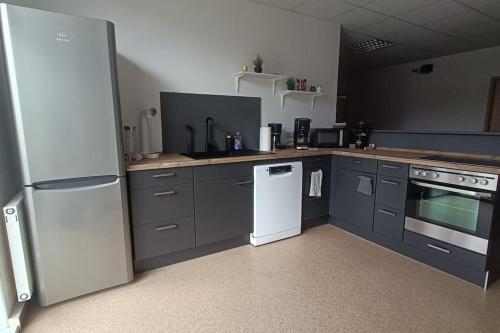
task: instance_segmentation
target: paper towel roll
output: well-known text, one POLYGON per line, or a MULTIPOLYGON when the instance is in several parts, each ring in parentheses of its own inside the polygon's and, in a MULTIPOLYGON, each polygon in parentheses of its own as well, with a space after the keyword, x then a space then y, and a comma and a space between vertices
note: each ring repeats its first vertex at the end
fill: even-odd
POLYGON ((264 151, 271 151, 271 128, 269 127, 260 127, 260 141, 259 150, 264 151))

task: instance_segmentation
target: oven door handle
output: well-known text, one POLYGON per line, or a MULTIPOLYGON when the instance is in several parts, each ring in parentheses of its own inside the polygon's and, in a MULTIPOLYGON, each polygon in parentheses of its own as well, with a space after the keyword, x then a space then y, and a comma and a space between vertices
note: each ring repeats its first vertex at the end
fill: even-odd
POLYGON ((415 185, 425 187, 442 190, 458 193, 476 197, 481 198, 492 198, 492 194, 491 193, 479 192, 467 190, 456 188, 439 185, 422 182, 411 180, 411 183, 415 185))

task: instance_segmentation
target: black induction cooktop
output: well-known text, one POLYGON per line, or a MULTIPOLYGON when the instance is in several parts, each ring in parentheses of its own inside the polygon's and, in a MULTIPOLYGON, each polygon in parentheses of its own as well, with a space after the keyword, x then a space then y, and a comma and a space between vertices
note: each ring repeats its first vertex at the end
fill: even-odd
POLYGON ((222 158, 233 157, 252 156, 259 155, 269 155, 274 153, 256 150, 248 149, 243 150, 227 151, 215 151, 203 152, 183 153, 179 153, 182 155, 195 160, 206 159, 222 158))
POLYGON ((465 158, 461 157, 444 156, 440 155, 435 155, 433 156, 427 156, 420 158, 423 159, 437 161, 441 161, 454 163, 467 164, 472 165, 483 166, 500 167, 500 161, 484 159, 465 158))

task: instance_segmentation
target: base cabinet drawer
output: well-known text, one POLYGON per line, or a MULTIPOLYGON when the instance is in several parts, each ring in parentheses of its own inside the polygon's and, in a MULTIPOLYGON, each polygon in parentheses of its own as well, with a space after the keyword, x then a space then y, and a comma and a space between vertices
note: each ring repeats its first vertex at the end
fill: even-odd
POLYGON ((131 207, 133 224, 137 225, 156 222, 176 218, 191 216, 193 215, 193 183, 188 184, 143 189, 131 191, 131 207))
POLYGON ((253 175, 253 170, 254 162, 243 162, 241 163, 232 163, 216 165, 210 165, 204 166, 194 167, 194 178, 195 182, 210 181, 218 180, 222 179, 235 178, 253 175))
POLYGON ((331 157, 329 156, 315 156, 313 157, 305 157, 302 161, 303 165, 303 169, 315 170, 329 168, 330 165, 330 161, 331 157))
POLYGON ((152 223, 134 227, 133 232, 134 238, 135 260, 142 260, 193 247, 195 246, 195 230, 193 217, 170 220, 166 222, 152 223))
POLYGON ((166 186, 187 183, 191 183, 193 180, 193 172, 191 167, 186 167, 184 168, 177 168, 161 169, 129 172, 129 182, 131 190, 144 188, 166 186))
POLYGON ((373 173, 377 173, 377 160, 365 158, 354 157, 342 156, 338 156, 335 162, 338 168, 340 168, 358 171, 365 172, 373 173))
POLYGON ((380 160, 379 162, 378 160, 378 173, 381 175, 406 179, 408 178, 409 166, 408 164, 380 160))
POLYGON ((403 238, 404 222, 404 211, 395 209, 380 205, 375 206, 374 220, 373 231, 397 241, 401 242, 403 238))
POLYGON ((477 269, 484 270, 486 266, 486 256, 437 240, 406 230, 404 232, 404 243, 437 256, 441 258, 449 260, 462 265, 477 269))
POLYGON ((380 175, 378 175, 377 180, 377 186, 376 203, 379 204, 400 209, 404 209, 406 203, 407 181, 406 179, 402 179, 380 175))

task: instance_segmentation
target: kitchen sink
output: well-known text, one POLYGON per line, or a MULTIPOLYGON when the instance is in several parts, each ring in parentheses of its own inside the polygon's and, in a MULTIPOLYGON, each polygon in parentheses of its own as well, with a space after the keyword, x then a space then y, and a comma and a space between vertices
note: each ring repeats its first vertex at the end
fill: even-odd
POLYGON ((273 154, 272 152, 258 151, 260 150, 244 149, 246 150, 230 151, 214 151, 204 152, 182 153, 179 154, 195 160, 206 159, 222 158, 233 157, 252 156, 259 155, 268 155, 273 154))

